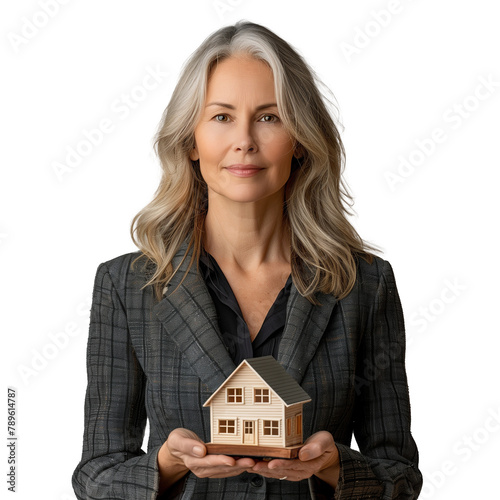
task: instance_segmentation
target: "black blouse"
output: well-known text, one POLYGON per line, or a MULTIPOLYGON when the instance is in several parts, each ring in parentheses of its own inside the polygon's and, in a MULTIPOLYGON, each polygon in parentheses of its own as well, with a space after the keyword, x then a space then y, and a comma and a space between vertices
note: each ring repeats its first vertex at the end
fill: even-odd
POLYGON ((277 358, 279 346, 286 319, 286 307, 292 282, 291 274, 285 285, 279 293, 269 311, 258 333, 252 343, 249 331, 235 296, 225 276, 216 261, 210 254, 203 252, 200 258, 200 270, 213 301, 217 312, 219 328, 228 352, 237 366, 244 359, 261 356, 271 355, 277 358))

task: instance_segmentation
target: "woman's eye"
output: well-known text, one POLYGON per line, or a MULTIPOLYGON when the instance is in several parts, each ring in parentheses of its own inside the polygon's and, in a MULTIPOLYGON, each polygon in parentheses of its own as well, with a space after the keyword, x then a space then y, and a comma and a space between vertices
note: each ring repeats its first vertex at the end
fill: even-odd
POLYGON ((219 114, 214 117, 215 120, 219 122, 225 122, 227 120, 227 116, 224 114, 219 114))
POLYGON ((262 117, 261 120, 265 122, 271 123, 279 121, 279 118, 276 116, 271 114, 267 114, 262 117))

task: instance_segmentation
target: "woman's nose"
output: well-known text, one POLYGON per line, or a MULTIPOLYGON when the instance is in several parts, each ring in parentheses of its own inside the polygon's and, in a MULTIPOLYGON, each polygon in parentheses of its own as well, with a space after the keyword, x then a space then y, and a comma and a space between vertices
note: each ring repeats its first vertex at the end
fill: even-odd
POLYGON ((240 122, 235 129, 234 146, 235 151, 252 152, 256 152, 258 149, 257 141, 255 135, 255 131, 253 128, 253 124, 240 122))

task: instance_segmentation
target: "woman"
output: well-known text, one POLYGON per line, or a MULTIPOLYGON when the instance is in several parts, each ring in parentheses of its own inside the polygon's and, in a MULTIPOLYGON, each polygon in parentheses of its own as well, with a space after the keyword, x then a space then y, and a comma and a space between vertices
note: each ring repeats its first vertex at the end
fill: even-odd
POLYGON ((99 265, 95 281, 87 358, 88 368, 83 455, 73 477, 74 490, 80 499, 231 498, 417 498, 421 485, 417 449, 410 432, 410 410, 404 362, 404 326, 400 304, 390 263, 373 255, 346 219, 347 194, 340 177, 344 151, 340 137, 325 104, 312 70, 286 42, 262 26, 241 21, 210 35, 188 60, 163 117, 155 145, 164 173, 154 200, 133 219, 131 236, 142 251, 124 255, 99 265), (203 443, 210 440, 209 413, 202 405, 244 358, 273 355, 312 398, 303 416, 305 442, 297 459, 268 461, 207 454, 203 443), (141 450, 146 418, 151 426, 147 453, 141 450), (361 452, 349 447, 353 431, 361 452))

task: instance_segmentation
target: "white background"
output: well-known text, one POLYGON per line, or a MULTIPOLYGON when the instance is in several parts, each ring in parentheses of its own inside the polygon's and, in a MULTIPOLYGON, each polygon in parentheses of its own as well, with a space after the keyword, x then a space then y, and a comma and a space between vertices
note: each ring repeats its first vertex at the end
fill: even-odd
MULTIPOLYGON (((394 269, 407 323, 407 363, 413 419, 412 430, 418 445, 425 484, 421 499, 496 498, 500 417, 498 358, 498 262, 497 255, 500 86, 498 13, 492 0, 271 1, 267 0, 169 1, 47 1, 44 15, 43 0, 3 3, 1 19, 1 207, 0 220, 1 314, 3 386, 18 389, 18 498, 74 499, 70 479, 81 453, 89 303, 97 264, 136 249, 129 236, 130 219, 151 199, 159 179, 159 166, 152 150, 152 138, 183 63, 204 38, 220 27, 244 19, 264 24, 297 48, 335 95, 339 106, 347 155, 346 178, 356 201, 353 222, 363 238, 380 246, 394 269), (84 148, 85 133, 97 128, 105 118, 109 129, 78 164, 58 175, 53 165, 65 163, 69 148, 84 148), (139 89, 149 70, 157 73, 157 86, 139 89), (133 95, 131 104, 125 104, 124 95, 133 95)), ((7 448, 2 453, 2 490, 6 492, 7 448)))

